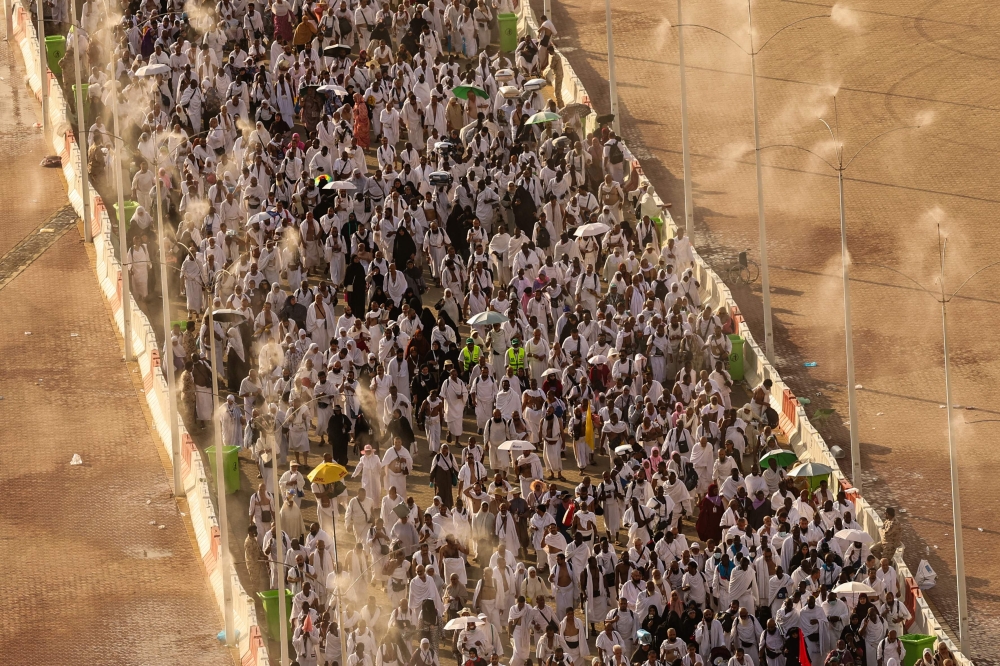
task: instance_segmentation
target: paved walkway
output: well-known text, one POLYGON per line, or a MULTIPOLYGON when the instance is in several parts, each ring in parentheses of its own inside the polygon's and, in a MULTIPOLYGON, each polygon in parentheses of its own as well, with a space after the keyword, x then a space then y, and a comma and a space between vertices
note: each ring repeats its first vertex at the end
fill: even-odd
MULTIPOLYGON (((848 158, 882 131, 919 122, 924 128, 890 135, 869 146, 846 174, 849 244, 855 261, 885 264, 913 275, 928 288, 937 289, 937 220, 949 231, 947 284, 954 289, 975 270, 996 260, 1000 244, 993 229, 1000 207, 995 191, 1000 166, 993 157, 1000 142, 1000 99, 991 65, 1000 57, 995 38, 998 19, 987 1, 918 3, 854 0, 837 4, 836 22, 816 19, 784 31, 757 58, 762 145, 791 143, 832 156, 819 114, 834 122, 833 93, 848 158)), ((934 301, 905 280, 881 269, 856 267, 852 287, 855 344, 865 493, 878 506, 903 507, 908 564, 927 558, 938 573, 938 586, 926 594, 951 624, 956 622, 953 540, 942 365, 940 310, 934 301)), ((783 148, 764 152, 767 217, 778 369, 798 394, 812 400, 807 412, 833 407, 835 415, 818 425, 827 441, 849 450, 836 175, 814 157, 783 148)), ((736 253, 750 246, 753 259, 759 255, 749 60, 723 38, 691 27, 685 37, 695 212, 695 242, 717 270, 732 264, 736 253)), ((954 404, 975 406, 977 411, 957 412, 973 656, 985 663, 998 663, 992 637, 1000 627, 1000 578, 995 560, 999 542, 993 497, 1000 375, 991 330, 1000 313, 995 268, 972 281, 949 308, 954 404)), ((615 0, 613 18, 623 133, 661 195, 674 203, 673 215, 683 221, 678 60, 675 34, 676 5, 615 0)), ((552 3, 561 44, 601 113, 608 111, 605 6, 595 0, 558 0, 552 3)), ((831 0, 755 3, 756 47, 791 21, 831 12, 831 0)), ((746 41, 746 2, 684 3, 684 22, 707 25, 746 41)), ((760 284, 733 290, 757 340, 763 340, 760 284)))
POLYGON ((23 64, 14 61, 7 42, 0 44, 0 148, 0 230, 0 347, 3 381, 0 417, 5 425, 0 451, 0 483, 5 499, 0 518, 0 561, 4 561, 4 575, 0 581, 0 651, 6 664, 232 664, 232 660, 214 637, 223 623, 183 519, 177 510, 157 445, 152 438, 80 234, 64 222, 65 187, 61 172, 38 167, 46 151, 39 131, 32 128, 37 119, 36 101, 21 87, 23 64), (82 455, 84 466, 68 465, 74 452, 82 455))

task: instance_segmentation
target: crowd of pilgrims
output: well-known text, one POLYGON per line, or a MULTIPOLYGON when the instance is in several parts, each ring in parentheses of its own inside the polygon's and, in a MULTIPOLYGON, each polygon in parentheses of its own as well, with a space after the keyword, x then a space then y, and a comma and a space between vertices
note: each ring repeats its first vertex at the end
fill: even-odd
MULTIPOLYGON (((898 589, 890 553, 833 537, 841 529, 857 528, 852 504, 830 488, 801 489, 774 462, 760 470, 759 455, 778 448, 765 383, 740 410, 730 403, 735 386, 727 368, 735 322, 701 303, 691 244, 683 234, 663 239, 623 142, 604 125, 586 135, 579 117, 544 97, 545 76, 561 74, 551 43, 556 30, 544 16, 537 37, 522 36, 513 54, 496 50, 497 15, 515 11, 510 0, 287 2, 135 0, 117 7, 88 0, 68 47, 81 49, 90 75, 90 167, 99 188, 108 186, 113 152, 104 112, 118 90, 132 162, 131 198, 140 204, 129 225, 126 259, 136 299, 144 305, 157 286, 152 267, 161 259, 174 262, 190 321, 173 327, 164 355, 179 375, 182 415, 193 429, 218 419, 225 443, 250 450, 264 480, 251 498, 247 572, 261 587, 276 587, 282 569, 294 593, 292 645, 302 666, 435 666, 447 650, 461 663, 562 666, 646 664, 792 666, 806 660, 864 666, 900 666, 906 609, 892 596, 898 589), (324 460, 356 465, 346 484, 309 484, 304 476, 317 440, 324 460), (406 491, 423 441, 434 502, 422 509, 406 491), (342 519, 357 544, 333 563, 334 521, 342 519), (206 301, 243 314, 243 322, 208 324, 206 301), (865 580, 877 595, 834 595, 835 584, 865 580), (308 492, 316 499, 318 521, 306 527, 299 506, 308 492), (213 368, 230 395, 217 415, 212 394, 213 368), (562 466, 572 458, 584 479, 568 491, 562 466), (280 511, 286 561, 278 563, 274 517, 280 511), (350 602, 337 609, 336 581, 351 580, 350 602), (171 72, 142 78, 137 68, 158 63, 171 72), (466 327, 466 319, 491 311, 497 322, 466 327), (157 209, 168 222, 170 239, 156 238, 157 209), (286 467, 276 489, 270 485, 270 466, 286 467), (390 608, 375 602, 375 588, 386 591, 390 608), (542 110, 553 113, 543 123, 528 123, 542 110), (443 630, 445 622, 460 617, 460 630, 443 630)), ((923 655, 924 665, 945 665, 948 654, 923 655)))

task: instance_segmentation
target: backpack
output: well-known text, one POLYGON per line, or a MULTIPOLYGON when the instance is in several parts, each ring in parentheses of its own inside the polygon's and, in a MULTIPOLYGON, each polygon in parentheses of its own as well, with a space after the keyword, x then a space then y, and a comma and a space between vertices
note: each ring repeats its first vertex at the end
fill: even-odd
POLYGON ((551 244, 550 234, 546 225, 539 225, 536 231, 536 236, 537 238, 536 243, 540 248, 547 249, 551 244))
POLYGON ((624 154, 620 147, 619 142, 615 141, 609 145, 609 162, 614 165, 621 164, 624 160, 624 154))

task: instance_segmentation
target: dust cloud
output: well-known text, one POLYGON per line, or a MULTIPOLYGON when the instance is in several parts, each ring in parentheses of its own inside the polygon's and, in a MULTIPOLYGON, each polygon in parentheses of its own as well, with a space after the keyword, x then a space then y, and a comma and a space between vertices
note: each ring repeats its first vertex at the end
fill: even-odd
POLYGON ((859 12, 848 7, 838 1, 831 9, 831 19, 840 27, 857 32, 861 30, 862 26, 861 16, 859 12))

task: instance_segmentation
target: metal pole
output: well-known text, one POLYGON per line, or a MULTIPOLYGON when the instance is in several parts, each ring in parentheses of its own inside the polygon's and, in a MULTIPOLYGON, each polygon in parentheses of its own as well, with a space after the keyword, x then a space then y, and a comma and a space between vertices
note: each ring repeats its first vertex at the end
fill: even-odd
POLYGON ((605 0, 606 10, 606 20, 607 42, 609 74, 610 98, 611 113, 614 115, 613 126, 616 135, 620 133, 619 107, 615 66, 614 46, 612 25, 611 0, 605 0))
POLYGON ((9 41, 13 31, 12 18, 12 9, 10 0, 4 0, 5 26, 5 41, 9 41))
POLYGON ((861 463, 859 435, 859 427, 856 398, 851 299, 849 280, 849 267, 850 263, 847 242, 843 171, 842 165, 838 171, 842 267, 847 368, 848 399, 852 466, 851 480, 859 495, 862 493, 861 463))
POLYGON ((93 242, 93 236, 89 187, 89 162, 86 121, 83 97, 82 80, 80 68, 80 46, 81 38, 76 6, 76 0, 71 0, 71 18, 74 35, 74 43, 73 47, 75 78, 76 83, 75 90, 77 118, 77 142, 81 157, 81 194, 83 210, 84 236, 85 242, 93 242))
MULTIPOLYGON (((158 153, 157 149, 155 169, 155 190, 157 213, 157 229, 159 248, 160 274, 164 333, 164 356, 161 360, 161 366, 167 378, 169 410, 168 417, 170 428, 174 490, 175 497, 181 497, 185 494, 181 475, 179 435, 177 421, 178 415, 172 352, 172 347, 170 343, 171 325, 167 267, 166 262, 166 238, 163 226, 161 184, 159 176, 158 153)), ((153 139, 155 149, 158 143, 156 130, 154 130, 153 139)))
POLYGON ((553 17, 551 13, 552 11, 551 0, 543 0, 543 13, 547 19, 551 21, 553 17))
POLYGON ((765 353, 771 363, 775 363, 769 284, 769 278, 767 248, 767 239, 762 174, 758 103, 755 67, 755 54, 753 49, 752 26, 752 11, 748 2, 748 29, 750 36, 751 75, 753 106, 756 172, 758 207, 760 258, 762 285, 762 295, 764 315, 765 353))
POLYGON ((131 334, 131 305, 130 282, 128 268, 125 264, 127 256, 127 234, 124 205, 123 176, 124 165, 122 161, 123 150, 118 107, 118 80, 112 80, 112 106, 115 153, 115 168, 117 195, 117 210, 119 245, 123 268, 121 272, 124 352, 125 361, 133 361, 131 334))
POLYGON ((49 133, 50 128, 50 124, 48 116, 48 70, 46 44, 45 40, 44 9, 44 4, 43 0, 36 0, 39 48, 39 71, 41 98, 41 110, 43 134, 49 133))
POLYGON ((680 86, 681 117, 682 153, 685 212, 685 226, 689 240, 694 246, 694 229, 692 188, 689 145, 685 62, 683 33, 682 0, 677 0, 677 10, 680 86))
POLYGON ((953 514, 958 606, 958 629, 959 647, 962 652, 967 654, 968 622, 968 612, 964 557, 963 532, 959 484, 957 447, 954 437, 950 375, 950 367, 945 290, 944 289, 944 272, 946 245, 946 240, 940 252, 941 275, 940 279, 941 293, 941 309, 943 338, 944 372, 946 399, 946 412, 948 424, 948 437, 953 514))
MULTIPOLYGON (((229 545, 227 506, 225 489, 223 447, 220 419, 222 415, 218 386, 218 375, 213 366, 212 378, 213 406, 216 416, 213 423, 218 513, 220 534, 221 556, 220 560, 224 603, 224 620, 226 645, 232 647, 236 644, 234 627, 231 570, 231 561, 229 545)), ((210 353, 214 363, 216 357, 215 342, 214 310, 210 293, 208 306, 210 342, 210 353)), ((180 467, 175 464, 175 469, 180 467)))
MULTIPOLYGON (((279 624, 280 666, 288 666, 288 623, 285 599, 286 574, 284 566, 284 557, 283 534, 281 526, 280 513, 280 507, 273 506, 274 502, 272 497, 272 510, 277 548, 278 594, 279 624)), ((278 471, 279 450, 277 438, 275 436, 272 446, 272 463, 271 470, 273 491, 280 496, 279 490, 278 471)), ((213 327, 212 332, 213 340, 215 332, 213 327)))

